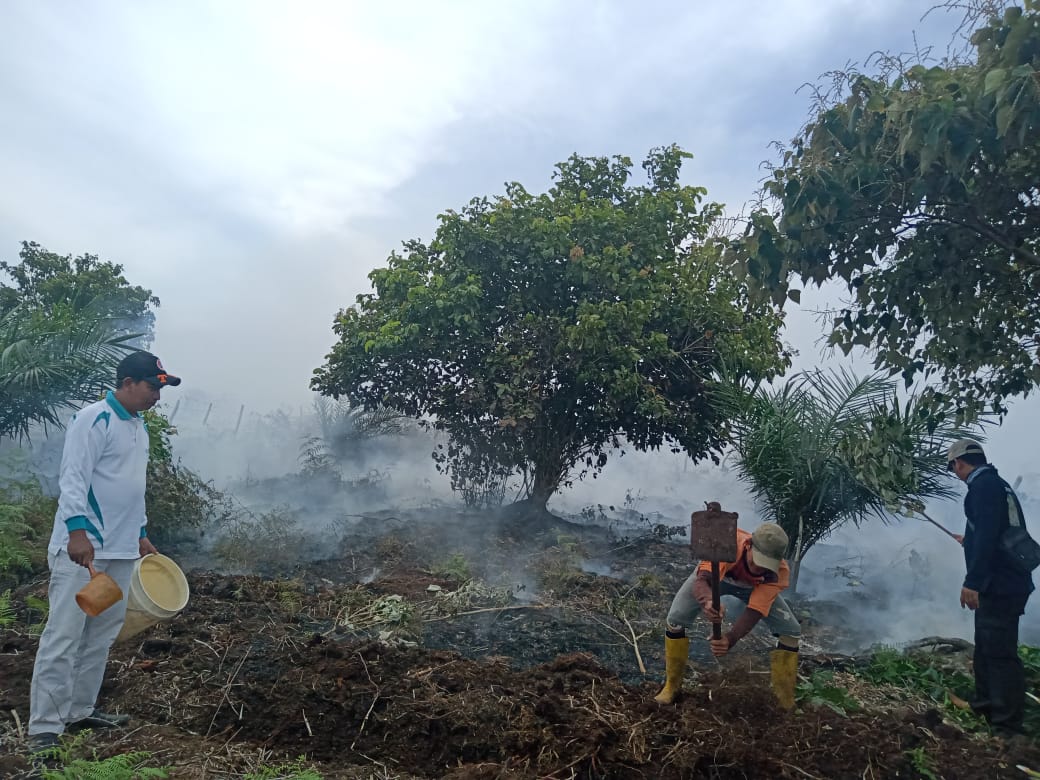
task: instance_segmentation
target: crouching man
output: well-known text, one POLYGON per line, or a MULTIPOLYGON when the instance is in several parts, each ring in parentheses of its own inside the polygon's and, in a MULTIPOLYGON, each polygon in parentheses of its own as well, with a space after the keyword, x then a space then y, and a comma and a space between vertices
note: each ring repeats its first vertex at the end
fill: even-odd
MULTIPOLYGON (((800 626, 792 610, 780 594, 789 586, 790 570, 784 558, 789 543, 788 536, 778 524, 766 522, 760 525, 752 532, 737 529, 737 555, 734 563, 719 563, 720 595, 733 595, 746 605, 720 639, 709 639, 711 651, 717 658, 725 655, 763 619, 779 643, 771 656, 773 688, 782 707, 793 707, 800 635, 800 626)), ((711 563, 703 560, 694 572, 679 588, 668 611, 665 643, 666 683, 654 699, 660 704, 671 704, 680 692, 688 660, 689 640, 686 633, 700 613, 713 622, 724 619, 724 609, 716 613, 712 606, 711 563)), ((706 511, 721 511, 720 504, 711 502, 706 511)))

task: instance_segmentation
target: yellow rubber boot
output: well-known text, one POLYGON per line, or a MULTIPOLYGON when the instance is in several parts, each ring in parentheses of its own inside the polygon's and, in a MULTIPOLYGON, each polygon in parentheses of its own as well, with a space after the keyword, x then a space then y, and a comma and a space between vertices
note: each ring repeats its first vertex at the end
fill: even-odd
POLYGON ((778 647, 771 652, 770 657, 772 689, 781 707, 788 710, 794 708, 798 665, 798 643, 796 638, 782 637, 778 647))
POLYGON ((665 637, 665 657, 666 667, 665 684, 661 691, 655 696, 655 701, 661 704, 672 704, 681 691, 684 674, 687 666, 690 641, 688 637, 675 638, 665 637))

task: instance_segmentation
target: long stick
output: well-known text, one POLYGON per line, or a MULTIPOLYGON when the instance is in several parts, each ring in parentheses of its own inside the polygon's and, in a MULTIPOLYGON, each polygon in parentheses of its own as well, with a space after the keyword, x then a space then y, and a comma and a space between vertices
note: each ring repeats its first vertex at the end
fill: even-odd
POLYGON ((956 541, 960 542, 956 534, 955 534, 929 516, 922 510, 916 508, 916 512, 929 522, 936 526, 956 541))
POLYGON ((623 621, 628 628, 632 638, 632 644, 640 671, 644 676, 646 673, 646 668, 642 658, 638 644, 638 638, 632 626, 627 617, 622 616, 623 621))
POLYGON ((631 636, 631 640, 628 639, 623 632, 606 622, 602 620, 590 611, 588 615, 591 619, 631 644, 634 650, 641 673, 646 674, 646 669, 638 645, 638 640, 649 632, 636 635, 632 626, 628 619, 623 615, 619 617, 625 624, 628 628, 631 636))
POLYGON ((457 617, 489 612, 498 612, 511 610, 538 609, 544 609, 551 608, 553 605, 539 604, 531 604, 527 605, 511 605, 507 606, 482 608, 466 611, 454 613, 450 615, 427 618, 423 618, 423 622, 433 622, 446 620, 450 620, 457 617))

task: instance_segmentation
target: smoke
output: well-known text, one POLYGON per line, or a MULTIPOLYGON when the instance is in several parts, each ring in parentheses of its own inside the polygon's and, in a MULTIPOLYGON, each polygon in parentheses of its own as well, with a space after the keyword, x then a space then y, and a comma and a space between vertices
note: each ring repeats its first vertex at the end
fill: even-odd
MULTIPOLYGON (((924 520, 892 517, 887 524, 876 518, 859 527, 843 526, 809 550, 804 559, 796 594, 791 599, 815 603, 814 618, 841 626, 844 641, 830 650, 851 651, 878 644, 898 646, 930 635, 973 639, 973 613, 960 607, 959 600, 965 565, 962 548, 942 531, 924 520)), ((708 463, 693 465, 688 458, 668 453, 631 453, 612 459, 597 479, 581 481, 552 499, 549 507, 558 513, 612 522, 616 531, 646 531, 649 523, 687 527, 690 512, 711 500, 719 500, 726 509, 740 513, 739 526, 750 531, 767 518, 732 469, 708 463)), ((964 517, 960 501, 936 501, 926 507, 929 515, 954 533, 964 532, 964 517)), ((1040 477, 1025 476, 1017 489, 1027 518, 1040 529, 1040 502, 1027 491, 1040 477)), ((1040 644, 1040 612, 1031 599, 1021 623, 1021 642, 1040 644)), ((689 543, 686 535, 674 537, 677 544, 689 543)))
MULTIPOLYGON (((435 470, 431 454, 437 443, 437 437, 409 425, 401 436, 385 436, 360 440, 341 458, 328 451, 320 421, 313 406, 301 405, 266 411, 252 410, 244 403, 188 392, 171 403, 165 400, 162 408, 178 431, 173 440, 175 454, 188 467, 212 481, 217 488, 248 494, 249 487, 325 466, 342 480, 342 491, 348 500, 343 509, 371 508, 375 496, 392 497, 397 506, 452 499, 450 488, 435 470)), ((308 484, 306 503, 317 505, 341 491, 332 484, 323 491, 308 484)))
MULTIPOLYGON (((430 457, 438 439, 422 430, 361 444, 356 458, 342 468, 343 482, 322 488, 318 481, 292 479, 301 470, 300 445, 318 431, 316 418, 307 407, 266 414, 244 413, 234 403, 212 404, 185 396, 175 419, 179 430, 174 449, 189 467, 233 491, 238 498, 256 509, 289 504, 300 510, 301 530, 319 532, 337 519, 374 511, 398 513, 442 526, 445 547, 471 548, 475 540, 464 535, 452 540, 452 515, 465 509, 451 492, 448 477, 437 472, 430 457), (262 490, 266 480, 275 493, 262 490)), ((972 614, 958 605, 964 570, 963 549, 936 527, 919 519, 893 518, 839 528, 805 555, 795 600, 815 603, 817 618, 841 626, 848 643, 838 649, 850 651, 874 644, 900 645, 930 635, 973 639, 972 614)), ((620 537, 650 532, 655 526, 684 531, 673 536, 675 544, 686 544, 689 513, 711 499, 740 514, 740 527, 751 530, 767 518, 731 467, 704 462, 694 465, 687 457, 666 452, 615 452, 600 475, 575 482, 552 498, 548 509, 575 522, 605 526, 620 537)), ((959 500, 930 503, 927 513, 953 532, 963 532, 964 520, 959 500)), ((1022 642, 1040 643, 1040 616, 1031 602, 1022 623, 1022 642)), ((1026 478, 1018 489, 1027 518, 1040 518, 1040 502, 1028 492, 1035 480, 1026 478)), ((534 582, 525 582, 524 561, 502 575, 518 584, 518 594, 532 596, 534 582)), ((583 571, 608 576, 612 573, 610 560, 584 560, 583 571)), ((350 522, 354 531, 367 521, 356 518, 350 522)))
MULTIPOLYGON (((469 550, 480 544, 491 553, 495 544, 489 528, 487 538, 474 538, 472 526, 456 522, 466 510, 451 490, 448 477, 435 470, 431 454, 439 440, 435 434, 412 428, 404 434, 361 441, 349 457, 329 464, 328 478, 308 469, 305 443, 322 432, 318 417, 308 405, 261 413, 231 399, 212 399, 192 391, 164 400, 163 409, 179 430, 173 439, 174 457, 255 513, 282 509, 296 520, 299 531, 316 539, 329 538, 330 532, 379 535, 396 524, 419 522, 435 524, 445 549, 469 550)), ((958 605, 965 564, 961 547, 934 525, 918 519, 892 518, 890 523, 871 520, 860 527, 843 526, 806 553, 793 602, 808 605, 814 620, 842 628, 843 643, 827 649, 852 652, 878 643, 897 646, 929 635, 973 639, 973 614, 958 605)), ((713 499, 740 515, 740 527, 751 530, 767 518, 731 467, 704 462, 696 465, 681 454, 614 452, 602 472, 561 490, 549 503, 550 510, 575 522, 603 526, 620 537, 671 529, 673 543, 686 545, 689 513, 713 499)), ((0 449, 5 476, 35 475, 48 492, 56 493, 63 435, 38 435, 22 449, 8 440, 0 449)), ((1023 461, 1009 456, 1005 475, 1012 483, 1021 476, 1018 492, 1028 521, 1040 528, 1040 476, 1017 470, 1023 461)), ((537 586, 527 569, 530 560, 503 561, 501 579, 512 584, 519 599, 535 598, 537 586)), ((930 503, 927 513, 955 533, 965 529, 960 500, 930 503)), ((1021 641, 1040 645, 1040 615, 1032 599, 1022 620, 1021 641)), ((582 560, 581 570, 608 577, 613 573, 611 560, 582 560)), ((314 557, 333 557, 338 553, 326 544, 313 544, 305 552, 314 557)), ((994 435, 986 445, 999 453, 1006 441, 994 435)), ((358 572, 368 580, 377 572, 358 572)))

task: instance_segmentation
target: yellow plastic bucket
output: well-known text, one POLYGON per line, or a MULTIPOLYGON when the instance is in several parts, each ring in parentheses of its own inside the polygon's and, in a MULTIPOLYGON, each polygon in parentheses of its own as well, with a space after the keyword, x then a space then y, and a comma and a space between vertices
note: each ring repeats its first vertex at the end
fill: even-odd
POLYGON ((172 559, 160 554, 152 554, 137 560, 133 569, 127 595, 127 611, 125 621, 116 641, 121 641, 132 637, 153 625, 172 619, 187 605, 190 593, 187 580, 183 572, 172 559))

